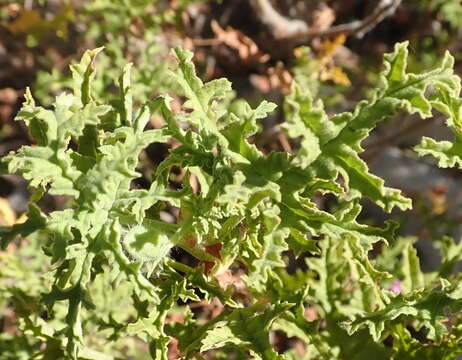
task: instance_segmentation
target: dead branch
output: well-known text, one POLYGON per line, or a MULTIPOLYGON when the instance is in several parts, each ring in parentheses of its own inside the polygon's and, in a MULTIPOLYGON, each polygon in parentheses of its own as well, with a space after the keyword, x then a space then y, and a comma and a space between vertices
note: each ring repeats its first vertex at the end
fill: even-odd
POLYGON ((260 14, 262 22, 266 24, 270 29, 274 38, 281 41, 291 41, 303 42, 315 37, 334 36, 342 33, 346 35, 353 35, 359 38, 363 37, 364 35, 387 17, 393 15, 400 4, 402 0, 381 0, 372 13, 362 20, 357 20, 349 23, 337 25, 326 29, 311 29, 305 22, 295 19, 288 19, 277 12, 272 6, 269 0, 252 0, 251 2, 256 12, 260 14))
POLYGON ((400 4, 402 0, 381 0, 372 13, 362 20, 359 20, 348 23, 335 26, 328 29, 319 31, 315 29, 307 32, 305 35, 300 35, 310 38, 320 36, 325 36, 336 35, 343 33, 346 35, 353 35, 359 38, 361 38, 387 17, 393 15, 400 4))
POLYGON ((295 34, 306 33, 308 30, 308 25, 304 21, 296 19, 289 19, 283 16, 277 11, 273 7, 269 0, 251 0, 251 4, 260 17, 260 19, 269 29, 275 39, 282 39, 291 37, 295 34))

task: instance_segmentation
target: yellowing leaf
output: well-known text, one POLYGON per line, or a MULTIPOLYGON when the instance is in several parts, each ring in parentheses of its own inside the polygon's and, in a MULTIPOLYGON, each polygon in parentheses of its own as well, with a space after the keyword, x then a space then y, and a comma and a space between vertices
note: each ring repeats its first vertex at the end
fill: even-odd
POLYGON ((0 197, 0 226, 12 226, 16 221, 16 216, 15 212, 11 209, 11 207, 9 203, 6 199, 0 197))
POLYGON ((66 4, 64 7, 55 13, 52 19, 49 20, 45 19, 37 9, 30 9, 32 10, 23 9, 19 12, 19 16, 12 22, 5 26, 14 34, 24 34, 31 35, 35 37, 40 37, 45 31, 52 30, 60 37, 67 38, 67 29, 68 23, 74 19, 74 9, 71 4, 66 4))
POLYGON ((334 40, 327 40, 322 43, 322 47, 321 58, 332 57, 332 56, 337 48, 339 46, 343 45, 345 42, 346 38, 345 34, 342 33, 337 36, 334 40))
POLYGON ((31 10, 22 10, 18 18, 11 23, 7 25, 8 29, 15 34, 24 33, 29 33, 36 32, 39 30, 43 30, 47 23, 42 17, 38 10, 33 9, 31 10))
POLYGON ((351 83, 347 75, 340 67, 335 66, 324 70, 320 73, 320 79, 323 81, 330 80, 337 84, 346 86, 350 86, 352 84, 351 83))

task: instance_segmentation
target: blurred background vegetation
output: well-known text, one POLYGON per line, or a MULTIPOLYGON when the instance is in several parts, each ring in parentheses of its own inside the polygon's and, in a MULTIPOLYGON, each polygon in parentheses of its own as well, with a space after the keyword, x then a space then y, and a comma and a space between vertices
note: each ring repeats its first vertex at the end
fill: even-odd
MULTIPOLYGON (((261 124, 263 130, 254 140, 261 149, 291 151, 298 144, 285 137, 278 124, 284 120, 284 99, 294 80, 325 102, 328 111, 332 113, 349 110, 377 84, 382 55, 398 41, 409 40, 411 44, 410 71, 417 73, 436 64, 447 49, 456 57, 456 72, 462 73, 462 3, 458 0, 408 0, 398 1, 332 0, 237 0, 215 1, 183 0, 0 0, 0 156, 34 141, 28 134, 23 124, 14 120, 28 85, 41 105, 50 106, 55 95, 69 88, 69 65, 78 59, 86 49, 104 46, 106 50, 99 55, 95 97, 118 102, 115 84, 122 68, 128 62, 135 63, 132 72, 133 96, 138 105, 162 93, 169 93, 175 99, 181 98, 181 92, 164 71, 169 65, 169 48, 179 45, 193 51, 196 67, 205 81, 224 76, 233 82, 234 98, 228 100, 231 106, 243 97, 253 105, 265 98, 278 104, 277 111, 261 124), (380 13, 380 5, 392 2, 396 7, 380 13), (361 22, 367 27, 354 27, 361 22)), ((461 173, 452 169, 439 169, 428 159, 418 160, 410 150, 424 134, 441 140, 449 137, 443 118, 436 116, 423 122, 410 116, 401 116, 380 125, 366 142, 363 156, 375 173, 385 179, 388 186, 398 187, 413 199, 414 211, 390 215, 401 222, 401 235, 418 235, 416 245, 424 269, 433 270, 439 260, 438 249, 444 242, 444 235, 461 237, 461 173)), ((4 359, 28 358, 28 347, 35 344, 12 342, 16 322, 10 308, 16 299, 2 298, 2 290, 10 286, 4 279, 15 274, 18 299, 36 295, 46 278, 38 278, 33 275, 45 266, 36 245, 24 246, 20 241, 12 245, 20 250, 9 249, 0 253, 0 348, 9 348, 11 356, 4 359)), ((0 179, 0 225, 10 225, 20 220, 28 201, 27 183, 19 177, 3 175, 0 179)), ((133 186, 148 187, 150 173, 168 152, 169 146, 152 144, 145 152, 141 160, 143 176, 133 186)), ((371 204, 364 204, 363 220, 380 224, 385 220, 384 214, 371 204)), ((47 196, 40 205, 49 211, 65 207, 65 198, 47 196)), ((171 177, 172 186, 181 184, 183 171, 171 177)), ((166 209, 165 218, 175 222, 175 209, 166 209)), ((326 208, 332 205, 326 197, 319 199, 319 206, 326 208)), ((152 118, 151 127, 162 126, 161 119, 152 118)), ((288 254, 288 266, 298 266, 288 254)), ((287 347, 287 338, 277 346, 287 347)))

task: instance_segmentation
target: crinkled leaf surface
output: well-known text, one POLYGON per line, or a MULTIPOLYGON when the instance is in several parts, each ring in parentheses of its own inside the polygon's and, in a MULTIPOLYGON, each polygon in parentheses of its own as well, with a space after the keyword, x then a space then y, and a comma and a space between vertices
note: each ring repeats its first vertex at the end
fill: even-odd
POLYGON ((350 112, 328 116, 322 103, 295 84, 285 103, 286 122, 283 126, 297 149, 293 153, 277 152, 264 153, 249 138, 258 135, 258 122, 276 107, 265 100, 254 109, 243 100, 230 101, 233 95, 229 81, 220 79, 205 83, 196 75, 190 52, 179 48, 172 51, 176 61, 168 76, 181 87, 184 102, 181 110, 172 111, 172 97, 164 95, 138 107, 130 85, 131 64, 120 71, 118 100, 96 99, 92 90, 99 49, 86 52, 79 63, 72 66, 73 92, 58 95, 51 110, 37 106, 29 90, 17 118, 25 122, 36 142, 2 158, 10 173, 18 173, 28 180, 33 193, 26 223, 0 229, 3 249, 18 235, 40 234, 45 238, 42 248, 49 260, 51 284, 32 300, 42 307, 35 312, 24 305, 25 293, 9 286, 24 330, 46 345, 37 353, 44 358, 96 359, 117 358, 117 342, 137 337, 148 344, 151 358, 168 359, 173 348, 184 358, 200 357, 203 352, 224 359, 230 351, 235 358, 288 359, 296 355, 278 353, 271 342, 271 330, 298 337, 306 347, 306 359, 350 359, 389 358, 405 351, 416 353, 414 341, 387 346, 382 340, 388 336, 406 338, 405 326, 411 319, 416 331, 427 329, 429 340, 452 348, 459 337, 444 325, 447 315, 461 311, 461 289, 452 271, 460 256, 460 245, 444 239, 442 269, 429 275, 423 274, 412 242, 394 241, 395 222, 386 222, 381 228, 360 222, 361 199, 368 199, 389 212, 395 208, 406 210, 412 203, 397 190, 386 187, 383 180, 372 174, 360 156, 362 142, 379 122, 402 112, 428 118, 435 109, 448 117, 447 123, 456 136, 454 142, 438 142, 425 138, 416 152, 436 156, 440 166, 460 165, 460 80, 453 72, 453 58, 447 53, 439 66, 423 74, 407 73, 407 43, 401 43, 385 57, 382 83, 370 99, 362 101, 350 112), (134 189, 131 182, 139 176, 139 154, 151 143, 176 144, 152 173, 152 183, 145 189, 134 189), (67 208, 46 214, 36 203, 46 193, 69 196, 67 208), (173 224, 161 220, 160 210, 175 207, 180 211, 173 224), (173 167, 182 169, 182 185, 173 189, 170 180, 173 167), (319 207, 316 197, 330 195, 335 205, 330 208, 319 207), (301 269, 289 269, 292 253, 306 260, 301 269), (161 116, 167 124, 158 130, 150 127, 151 116, 161 116), (394 246, 373 258, 369 252, 379 243, 394 246), (173 259, 183 251, 196 260, 187 263, 173 259), (44 308, 53 317, 48 324, 39 315, 44 308), (390 291, 391 281, 398 281, 398 291, 390 291))

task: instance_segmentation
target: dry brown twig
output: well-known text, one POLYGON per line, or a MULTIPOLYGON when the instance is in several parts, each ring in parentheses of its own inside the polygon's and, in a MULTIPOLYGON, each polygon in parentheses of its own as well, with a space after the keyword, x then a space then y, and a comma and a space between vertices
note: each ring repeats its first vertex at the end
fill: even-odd
POLYGON ((276 11, 273 7, 269 0, 251 0, 251 4, 255 10, 260 16, 260 20, 271 30, 272 34, 275 39, 282 39, 286 37, 291 34, 302 33, 306 33, 309 28, 307 24, 304 21, 296 19, 289 19, 283 16, 276 11))
POLYGON ((277 40, 284 41, 295 40, 301 42, 317 37, 337 35, 342 33, 346 35, 354 35, 360 38, 387 17, 392 15, 396 11, 402 0, 381 0, 370 15, 366 16, 363 20, 357 20, 349 23, 333 26, 326 29, 314 29, 309 27, 304 21, 296 19, 289 19, 281 15, 274 9, 269 0, 251 0, 251 3, 255 10, 260 16, 261 21, 268 26, 273 36, 277 40))

